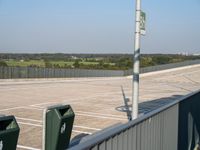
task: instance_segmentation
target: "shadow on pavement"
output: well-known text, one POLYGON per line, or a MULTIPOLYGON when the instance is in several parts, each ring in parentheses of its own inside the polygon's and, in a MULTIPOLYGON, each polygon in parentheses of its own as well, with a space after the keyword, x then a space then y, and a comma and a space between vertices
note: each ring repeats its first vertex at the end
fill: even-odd
MULTIPOLYGON (((173 95, 169 97, 166 97, 157 99, 144 102, 139 103, 138 110, 140 115, 142 115, 157 109, 172 102, 177 99, 183 96, 184 95, 173 95)), ((129 98, 127 98, 123 88, 123 86, 121 86, 121 88, 124 104, 123 106, 116 107, 115 109, 118 111, 125 112, 127 116, 127 119, 130 120, 131 120, 132 104, 132 103, 129 98)))

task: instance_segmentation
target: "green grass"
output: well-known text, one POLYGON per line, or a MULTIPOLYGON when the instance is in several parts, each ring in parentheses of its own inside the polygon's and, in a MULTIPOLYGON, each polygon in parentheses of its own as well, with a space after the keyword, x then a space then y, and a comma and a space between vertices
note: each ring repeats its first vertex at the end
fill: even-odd
POLYGON ((50 61, 51 64, 60 65, 58 66, 64 67, 66 65, 71 66, 75 63, 74 62, 70 62, 60 61, 50 61))
POLYGON ((100 63, 96 62, 87 62, 84 61, 80 62, 81 64, 86 65, 98 65, 100 63))
POLYGON ((32 65, 35 65, 40 67, 44 67, 44 65, 45 65, 43 60, 35 60, 25 61, 13 60, 10 60, 6 61, 7 65, 10 66, 17 66, 24 67, 32 65))
MULTIPOLYGON (((88 62, 83 61, 79 63, 82 63, 80 64, 89 65, 98 65, 100 63, 98 62, 90 62, 86 61, 88 62)), ((112 66, 116 65, 114 64, 116 63, 105 63, 103 64, 108 64, 112 66)))
MULTIPOLYGON (((7 60, 6 62, 8 66, 16 66, 25 67, 33 65, 32 66, 45 67, 45 63, 44 60, 33 60, 25 61, 27 60, 22 61, 18 60, 7 60)), ((49 61, 50 64, 54 65, 58 65, 62 67, 66 66, 64 65, 71 66, 73 65, 75 61, 68 62, 64 61, 49 61)), ((87 65, 97 65, 100 63, 98 62, 90 62, 83 61, 79 62, 80 64, 87 65)), ((107 64, 114 66, 116 64, 114 63, 104 63, 107 64)))

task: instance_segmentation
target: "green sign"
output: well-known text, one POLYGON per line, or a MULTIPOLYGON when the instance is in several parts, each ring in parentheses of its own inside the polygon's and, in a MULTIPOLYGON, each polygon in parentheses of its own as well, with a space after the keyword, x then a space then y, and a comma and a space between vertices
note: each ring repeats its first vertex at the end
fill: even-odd
POLYGON ((140 31, 142 35, 145 35, 146 33, 146 27, 145 29, 146 23, 146 14, 142 11, 141 10, 140 17, 140 31))

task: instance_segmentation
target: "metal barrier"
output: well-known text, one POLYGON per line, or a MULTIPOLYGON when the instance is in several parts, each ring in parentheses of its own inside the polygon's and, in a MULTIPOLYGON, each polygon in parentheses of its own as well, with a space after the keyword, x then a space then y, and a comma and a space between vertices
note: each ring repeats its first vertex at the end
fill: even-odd
POLYGON ((105 132, 101 131, 99 133, 92 135, 78 145, 70 148, 69 150, 124 150, 187 150, 193 150, 199 144, 200 126, 200 91, 188 95, 167 105, 145 115, 135 120, 122 125, 115 128, 110 129, 105 132))
MULTIPOLYGON (((155 71, 159 71, 169 69, 176 68, 180 67, 193 65, 198 64, 200 64, 200 60, 199 59, 197 60, 193 60, 187 61, 176 63, 167 64, 152 66, 148 67, 140 68, 140 73, 146 73, 155 71)), ((132 71, 133 72, 131 68, 130 70, 128 70, 124 71, 124 75, 126 76, 128 75, 132 75, 132 71)))
POLYGON ((67 78, 74 77, 109 77, 118 76, 122 76, 124 75, 124 71, 122 70, 98 70, 80 69, 69 69, 51 68, 46 68, 28 67, 0 67, 0 79, 6 79, 25 78, 62 78, 69 77, 67 78))
MULTIPOLYGON (((132 75, 132 70, 101 70, 81 69, 68 69, 52 68, 48 68, 28 67, 0 67, 0 79, 6 79, 25 78, 64 78, 69 77, 67 78, 74 77, 110 77, 123 76, 132 75)), ((145 73, 155 71, 162 70, 179 67, 197 64, 200 64, 200 60, 194 60, 190 61, 186 61, 178 63, 176 63, 161 65, 154 66, 142 68, 140 70, 141 73, 145 73)))

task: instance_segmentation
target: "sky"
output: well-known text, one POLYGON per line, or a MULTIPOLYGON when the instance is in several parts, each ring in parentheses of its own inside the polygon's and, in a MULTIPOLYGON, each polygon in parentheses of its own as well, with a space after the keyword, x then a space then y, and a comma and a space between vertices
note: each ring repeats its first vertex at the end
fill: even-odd
MULTIPOLYGON (((84 53, 133 53, 134 51, 135 14, 135 0, 0 0, 0 53, 84 53)), ((146 29, 146 35, 141 37, 141 53, 178 53, 182 52, 195 53, 200 53, 200 0, 142 0, 142 10, 147 14, 146 29)))

